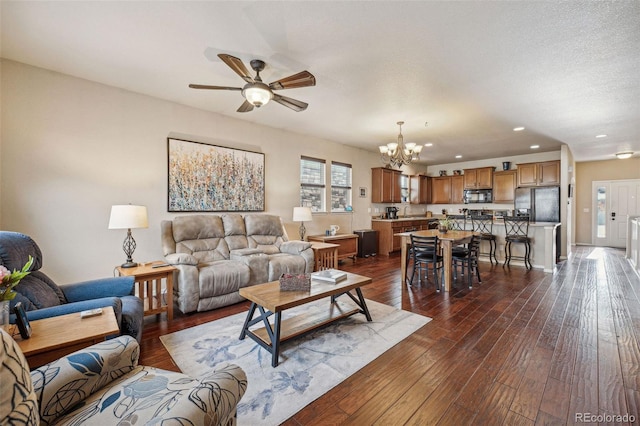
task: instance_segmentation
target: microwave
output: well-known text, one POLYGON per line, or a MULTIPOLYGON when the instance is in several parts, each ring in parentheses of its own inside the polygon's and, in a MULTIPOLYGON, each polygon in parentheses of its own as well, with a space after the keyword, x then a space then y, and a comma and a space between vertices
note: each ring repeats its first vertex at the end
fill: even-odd
POLYGON ((476 203, 492 203, 492 189, 485 189, 483 190, 464 190, 464 195, 463 199, 465 204, 476 203))

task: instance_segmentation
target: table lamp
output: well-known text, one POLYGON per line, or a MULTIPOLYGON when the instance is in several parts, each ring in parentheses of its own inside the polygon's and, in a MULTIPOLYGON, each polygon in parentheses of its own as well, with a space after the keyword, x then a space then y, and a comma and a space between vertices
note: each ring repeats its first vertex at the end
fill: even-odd
POLYGON ((133 262, 132 257, 136 247, 136 243, 132 236, 131 229, 144 228, 148 228, 147 210, 146 206, 130 205, 112 205, 108 229, 127 229, 127 235, 123 244, 123 251, 127 257, 126 262, 120 266, 126 268, 136 267, 137 263, 133 262))
POLYGON ((299 227, 300 240, 304 242, 304 238, 306 230, 304 224, 305 221, 312 221, 312 215, 311 208, 307 207, 294 207, 293 214, 293 222, 301 222, 300 229, 299 227))

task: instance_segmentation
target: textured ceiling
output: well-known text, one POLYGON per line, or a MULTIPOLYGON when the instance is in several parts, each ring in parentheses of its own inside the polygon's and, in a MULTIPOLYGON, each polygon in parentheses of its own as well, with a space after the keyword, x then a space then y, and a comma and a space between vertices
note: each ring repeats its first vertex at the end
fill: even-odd
POLYGON ((577 161, 611 159, 617 151, 640 150, 640 1, 608 2, 402 2, 398 1, 326 2, 63 2, 1 1, 1 57, 249 121, 372 150, 397 138, 396 122, 403 119, 405 142, 434 143, 422 155, 425 164, 438 164, 530 153, 530 145, 540 145, 539 151, 558 150, 562 144, 568 144, 577 161), (247 64, 255 57, 267 61, 267 68, 261 74, 266 83, 306 69, 316 76, 317 86, 278 92, 311 104, 306 111, 297 113, 274 102, 245 114, 235 112, 243 100, 239 92, 194 90, 187 87, 191 83, 242 87, 243 81, 216 57, 221 51, 239 57, 247 64), (515 126, 525 126, 524 132, 512 132, 515 126))

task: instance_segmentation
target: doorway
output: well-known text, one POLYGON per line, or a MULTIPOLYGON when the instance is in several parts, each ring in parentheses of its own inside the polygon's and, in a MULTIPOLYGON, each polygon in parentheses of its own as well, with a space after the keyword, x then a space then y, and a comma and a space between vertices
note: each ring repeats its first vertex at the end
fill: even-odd
POLYGON ((597 181, 592 182, 593 217, 592 230, 592 242, 597 246, 617 247, 622 248, 626 247, 628 225, 627 216, 640 216, 640 180, 635 180, 597 181))

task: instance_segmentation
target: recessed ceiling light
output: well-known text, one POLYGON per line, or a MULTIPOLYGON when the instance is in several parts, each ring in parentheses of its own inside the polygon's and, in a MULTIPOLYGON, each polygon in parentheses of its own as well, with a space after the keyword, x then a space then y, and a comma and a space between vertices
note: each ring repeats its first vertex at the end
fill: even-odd
POLYGON ((455 158, 460 159, 458 158, 462 158, 462 155, 456 155, 455 158))
POLYGON ((525 127, 516 127, 512 129, 514 130, 512 131, 516 131, 516 132, 525 130, 525 127))
POLYGON ((533 149, 537 149, 541 146, 539 145, 531 145, 530 148, 533 149))
POLYGON ((433 146, 433 143, 425 143, 424 146, 429 147, 433 146))
POLYGON ((631 151, 627 152, 623 152, 617 153, 615 154, 618 159, 626 159, 630 158, 633 154, 633 152, 629 152, 631 151))
POLYGON ((595 138, 604 138, 608 136, 609 135, 603 134, 598 134, 600 135, 596 135, 595 138))

